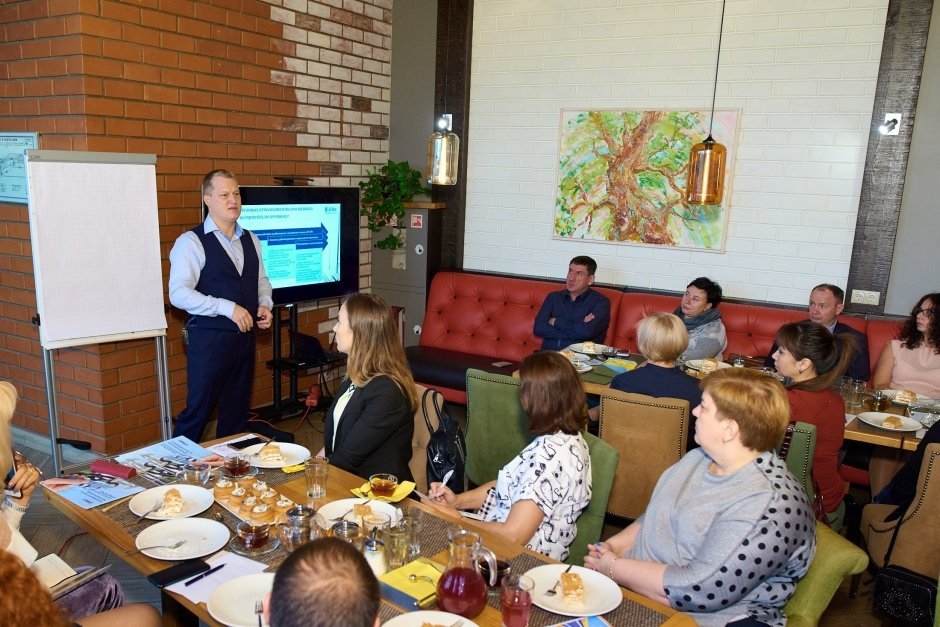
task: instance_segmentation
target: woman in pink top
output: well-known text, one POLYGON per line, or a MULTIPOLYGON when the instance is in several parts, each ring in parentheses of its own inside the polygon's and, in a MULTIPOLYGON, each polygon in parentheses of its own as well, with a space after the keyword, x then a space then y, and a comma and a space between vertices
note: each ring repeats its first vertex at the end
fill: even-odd
POLYGON ((931 293, 922 297, 912 311, 910 317, 904 324, 897 340, 893 340, 885 347, 875 367, 873 384, 876 389, 884 389, 909 390, 930 397, 940 397, 940 325, 936 324, 935 311, 940 301, 940 293, 931 293))

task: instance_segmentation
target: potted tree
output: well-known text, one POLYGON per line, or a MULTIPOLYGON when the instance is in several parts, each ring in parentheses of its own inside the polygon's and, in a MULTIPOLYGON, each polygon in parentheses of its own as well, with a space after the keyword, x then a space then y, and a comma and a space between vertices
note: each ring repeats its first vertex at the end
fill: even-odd
POLYGON ((367 173, 367 179, 359 183, 361 191, 361 215, 366 216, 368 229, 374 233, 388 226, 392 227, 391 233, 375 242, 375 246, 380 249, 395 251, 403 248, 405 244, 405 204, 421 193, 426 191, 421 182, 421 173, 411 167, 407 161, 395 162, 389 160, 386 164, 367 173))

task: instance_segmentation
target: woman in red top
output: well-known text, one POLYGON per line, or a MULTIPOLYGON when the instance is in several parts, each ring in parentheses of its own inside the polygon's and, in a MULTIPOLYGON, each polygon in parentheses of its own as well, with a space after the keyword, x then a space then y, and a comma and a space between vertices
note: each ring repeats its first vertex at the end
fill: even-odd
POLYGON ((778 349, 773 355, 777 371, 790 379, 787 389, 792 421, 800 421, 816 426, 817 440, 813 458, 812 477, 817 482, 823 498, 823 506, 833 526, 840 526, 844 511, 842 504, 845 485, 838 472, 839 453, 844 439, 845 411, 843 399, 830 389, 835 381, 845 373, 855 350, 853 338, 849 334, 833 335, 823 325, 807 321, 782 325, 776 337, 778 349))

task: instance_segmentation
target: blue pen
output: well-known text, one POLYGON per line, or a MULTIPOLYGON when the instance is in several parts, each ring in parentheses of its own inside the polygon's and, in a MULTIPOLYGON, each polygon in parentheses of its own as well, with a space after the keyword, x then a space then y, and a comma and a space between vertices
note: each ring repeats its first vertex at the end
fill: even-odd
POLYGON ((208 570, 185 582, 184 586, 189 586, 210 575, 218 571, 223 568, 227 564, 223 563, 208 570))

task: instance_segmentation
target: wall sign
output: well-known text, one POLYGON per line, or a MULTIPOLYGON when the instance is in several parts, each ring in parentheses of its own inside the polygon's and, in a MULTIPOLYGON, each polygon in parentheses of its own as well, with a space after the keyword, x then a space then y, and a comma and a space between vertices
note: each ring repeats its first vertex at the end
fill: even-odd
POLYGON ((0 202, 21 203, 26 205, 28 197, 28 187, 26 169, 26 150, 38 148, 38 133, 0 133, 0 202))

